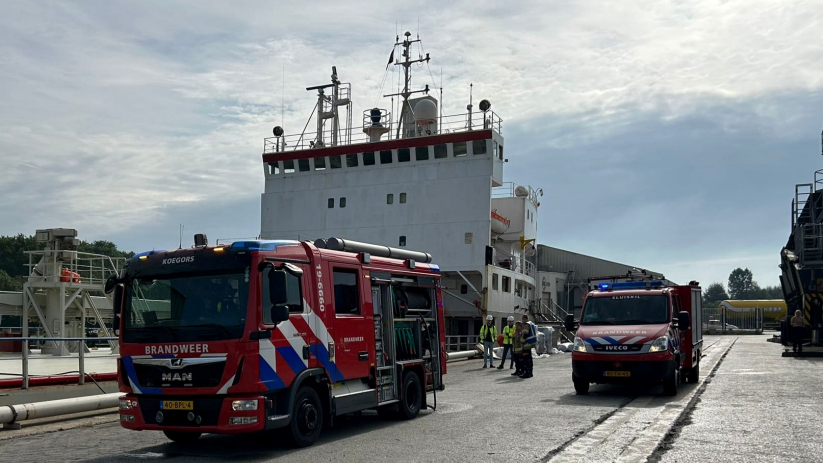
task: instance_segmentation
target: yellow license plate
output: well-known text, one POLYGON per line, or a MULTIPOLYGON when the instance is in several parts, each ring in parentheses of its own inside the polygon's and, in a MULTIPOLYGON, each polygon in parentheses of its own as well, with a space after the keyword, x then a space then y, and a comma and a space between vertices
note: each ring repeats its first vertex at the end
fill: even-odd
POLYGON ((161 405, 161 409, 166 410, 193 410, 193 401, 162 401, 161 405))
POLYGON ((603 376, 612 377, 630 377, 630 372, 628 371, 605 371, 603 376))

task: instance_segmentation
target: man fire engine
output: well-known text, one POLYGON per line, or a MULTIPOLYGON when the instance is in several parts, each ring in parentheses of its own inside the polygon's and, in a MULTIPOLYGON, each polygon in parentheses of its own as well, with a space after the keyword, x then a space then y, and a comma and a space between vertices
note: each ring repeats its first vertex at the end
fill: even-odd
POLYGON ((228 245, 208 246, 204 235, 197 235, 194 249, 146 252, 130 259, 121 275, 109 277, 105 290, 114 293, 115 325, 120 328, 119 389, 127 394, 120 399, 120 421, 123 427, 135 430, 162 430, 171 441, 192 441, 204 433, 243 433, 282 428, 297 446, 310 446, 333 417, 369 408, 411 420, 427 403, 427 391, 442 390, 446 365, 445 340, 439 270, 429 254, 333 238, 312 243, 292 241, 239 241, 228 245))
POLYGON ((577 394, 587 394, 591 383, 662 383, 666 395, 674 395, 682 377, 686 377, 690 383, 697 383, 699 376, 699 364, 702 348, 701 311, 701 289, 695 281, 683 286, 666 284, 662 276, 645 275, 645 271, 614 277, 590 278, 592 287, 585 299, 578 327, 570 314, 566 321, 567 330, 576 330, 572 355, 573 382, 577 394))

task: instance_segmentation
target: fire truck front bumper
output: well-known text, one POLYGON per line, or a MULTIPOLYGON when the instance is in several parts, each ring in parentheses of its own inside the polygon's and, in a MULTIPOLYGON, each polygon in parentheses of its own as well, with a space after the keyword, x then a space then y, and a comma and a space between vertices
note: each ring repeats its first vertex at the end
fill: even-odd
POLYGON ((593 383, 626 384, 637 383, 652 383, 661 382, 670 376, 675 366, 673 355, 655 355, 654 358, 644 359, 628 356, 611 356, 605 359, 600 356, 595 359, 572 359, 573 375, 578 378, 593 383))
POLYGON ((130 394, 120 398, 119 414, 121 426, 127 429, 140 430, 183 431, 207 433, 236 434, 253 432, 263 430, 266 425, 266 399, 260 396, 238 397, 178 397, 134 395, 130 394))

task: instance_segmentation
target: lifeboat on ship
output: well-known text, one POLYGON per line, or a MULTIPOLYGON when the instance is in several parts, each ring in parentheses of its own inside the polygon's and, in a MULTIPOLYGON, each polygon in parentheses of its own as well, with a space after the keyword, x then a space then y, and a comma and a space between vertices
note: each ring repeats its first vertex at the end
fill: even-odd
POLYGON ((491 229, 492 233, 499 235, 503 234, 510 228, 511 220, 497 213, 497 209, 491 210, 491 229))

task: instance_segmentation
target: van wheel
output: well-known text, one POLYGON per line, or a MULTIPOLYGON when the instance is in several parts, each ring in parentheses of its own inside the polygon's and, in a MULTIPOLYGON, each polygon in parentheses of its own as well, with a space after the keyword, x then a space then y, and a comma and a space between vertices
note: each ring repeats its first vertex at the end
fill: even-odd
POLYGON ((664 380, 663 384, 664 394, 668 396, 675 396, 677 392, 677 387, 680 381, 680 373, 677 362, 674 367, 671 374, 664 380))
POLYGON ((174 431, 163 431, 166 437, 171 440, 178 443, 188 443, 196 441, 200 437, 202 433, 198 432, 174 431))
POLYGON ((293 444, 299 447, 306 447, 312 445, 318 438, 321 432, 323 424, 323 407, 317 392, 313 389, 304 385, 298 391, 295 397, 292 409, 292 414, 290 424, 290 437, 293 444))
POLYGON ((694 367, 690 369, 687 379, 688 383, 696 384, 699 380, 699 362, 694 365, 694 367))
POLYGON ((400 417, 404 419, 413 419, 419 414, 422 404, 422 387, 418 375, 413 372, 404 373, 403 390, 403 394, 399 407, 400 417))
POLYGON ((590 383, 577 377, 577 376, 573 375, 573 382, 575 390, 577 395, 584 395, 588 394, 589 390, 590 383))

